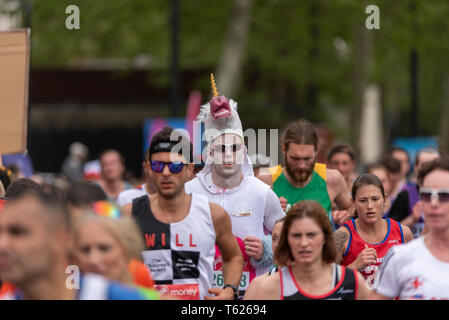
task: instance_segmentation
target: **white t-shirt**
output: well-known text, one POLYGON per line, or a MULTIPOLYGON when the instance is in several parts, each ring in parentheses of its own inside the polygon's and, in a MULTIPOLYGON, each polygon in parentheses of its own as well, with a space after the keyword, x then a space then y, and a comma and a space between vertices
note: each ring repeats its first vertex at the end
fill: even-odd
POLYGON ((251 235, 261 238, 264 236, 264 228, 271 232, 276 222, 286 215, 283 211, 278 198, 268 185, 253 176, 245 176, 239 186, 232 189, 223 189, 216 186, 212 180, 212 174, 208 173, 202 180, 198 177, 186 183, 185 188, 186 193, 198 193, 207 196, 210 202, 216 203, 223 207, 230 216, 232 224, 232 231, 234 235, 242 239, 247 236, 251 235))
POLYGON ((144 195, 148 195, 146 188, 146 184, 142 184, 144 185, 141 185, 141 188, 137 188, 129 189, 122 191, 119 195, 116 201, 116 206, 120 207, 133 201, 133 199, 140 197, 144 195))
POLYGON ((430 300, 444 300, 449 299, 449 263, 441 261, 434 256, 427 247, 424 241, 425 237, 421 237, 406 244, 392 247, 385 256, 373 288, 380 294, 392 298, 399 296, 400 299, 407 299, 412 298, 430 300))
MULTIPOLYGON (((223 189, 216 186, 212 180, 212 173, 198 176, 185 184, 185 189, 186 193, 198 193, 206 196, 208 200, 221 206, 229 215, 231 219, 233 235, 242 240, 247 236, 254 236, 263 239, 265 230, 271 233, 274 226, 277 221, 285 216, 285 212, 283 211, 278 198, 268 185, 253 176, 245 175, 242 181, 237 187, 230 189, 223 189)), ((257 276, 269 271, 269 267, 259 266, 255 266, 255 272, 257 276)))

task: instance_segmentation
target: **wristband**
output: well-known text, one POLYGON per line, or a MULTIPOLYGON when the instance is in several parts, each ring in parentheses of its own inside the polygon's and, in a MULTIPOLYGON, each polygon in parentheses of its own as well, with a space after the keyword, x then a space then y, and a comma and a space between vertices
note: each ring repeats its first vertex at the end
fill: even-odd
POLYGON ((231 284, 227 284, 223 286, 223 290, 224 289, 228 287, 232 288, 234 292, 234 300, 238 300, 238 291, 237 287, 231 284))

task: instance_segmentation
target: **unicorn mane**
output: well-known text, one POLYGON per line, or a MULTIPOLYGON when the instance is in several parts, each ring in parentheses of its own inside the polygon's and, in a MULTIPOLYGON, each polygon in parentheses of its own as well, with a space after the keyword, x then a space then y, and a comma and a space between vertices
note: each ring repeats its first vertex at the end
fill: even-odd
POLYGON ((210 111, 210 104, 208 103, 203 105, 202 105, 200 110, 195 120, 198 121, 205 122, 207 115, 210 111))

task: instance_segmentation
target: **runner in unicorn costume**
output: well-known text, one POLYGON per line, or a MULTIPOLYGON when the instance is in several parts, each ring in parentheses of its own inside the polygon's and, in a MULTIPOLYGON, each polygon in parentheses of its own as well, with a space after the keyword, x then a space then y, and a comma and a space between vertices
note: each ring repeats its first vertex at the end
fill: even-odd
MULTIPOLYGON (((245 146, 242 125, 237 110, 237 103, 231 99, 219 95, 212 74, 211 76, 212 88, 214 95, 210 102, 202 106, 197 120, 204 122, 204 137, 207 143, 205 154, 205 167, 198 173, 196 178, 185 184, 186 193, 199 193, 207 196, 210 202, 216 203, 223 207, 230 216, 232 224, 232 231, 237 239, 244 258, 244 267, 239 289, 240 296, 242 296, 248 287, 250 281, 256 276, 263 274, 269 270, 273 256, 270 239, 264 235, 271 232, 277 220, 281 219, 285 214, 276 195, 269 186, 258 179, 254 176, 252 165, 245 146)), ((221 259, 220 252, 216 249, 214 268, 214 277, 215 285, 222 286, 221 259)))

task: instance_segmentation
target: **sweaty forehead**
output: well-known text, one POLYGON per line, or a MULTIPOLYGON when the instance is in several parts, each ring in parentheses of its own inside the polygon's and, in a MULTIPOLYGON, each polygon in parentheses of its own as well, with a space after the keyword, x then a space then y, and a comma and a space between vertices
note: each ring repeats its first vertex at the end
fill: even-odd
POLYGON ((426 175, 423 181, 423 188, 437 188, 435 189, 442 188, 449 189, 449 171, 438 169, 433 171, 426 175))
POLYGON ((382 196, 382 193, 380 188, 374 185, 370 184, 368 185, 364 185, 358 188, 356 195, 356 197, 361 197, 380 196, 378 195, 382 196))
POLYGON ((321 230, 321 229, 317 222, 313 219, 309 217, 302 217, 304 218, 299 218, 292 222, 292 223, 289 230, 291 232, 299 231, 308 232, 313 231, 317 231, 321 230))
POLYGON ((178 153, 172 152, 158 152, 151 155, 151 160, 155 161, 170 162, 184 162, 185 164, 186 160, 185 157, 178 153))
POLYGON ((219 144, 224 144, 241 143, 241 139, 238 135, 229 133, 227 133, 221 135, 214 140, 212 144, 214 145, 219 144))
POLYGON ((381 180, 386 180, 387 178, 387 172, 383 169, 382 169, 378 168, 380 169, 375 169, 371 170, 371 172, 370 173, 376 176, 381 180))
POLYGON ((397 151, 393 151, 392 154, 393 157, 400 161, 403 160, 408 160, 408 154, 406 152, 399 150, 395 150, 397 151))
POLYGON ((313 145, 307 144, 302 144, 290 143, 288 149, 288 153, 293 156, 299 157, 303 157, 314 156, 315 154, 315 148, 313 145))
POLYGON ((419 163, 421 164, 435 160, 439 158, 439 155, 436 153, 426 152, 422 152, 419 156, 419 163))
POLYGON ((272 232, 273 233, 277 233, 279 234, 281 232, 283 225, 284 222, 282 220, 281 222, 277 222, 274 226, 272 232))
POLYGON ((111 161, 120 160, 119 154, 116 152, 114 152, 110 151, 112 152, 108 152, 104 154, 103 154, 100 160, 100 161, 104 162, 105 161, 111 161))
POLYGON ((34 226, 43 223, 45 218, 42 209, 41 205, 35 200, 30 198, 9 202, 4 206, 0 216, 0 225, 9 224, 17 224, 34 226))
POLYGON ((331 161, 346 161, 348 162, 352 160, 350 156, 347 153, 343 152, 340 152, 336 153, 332 156, 331 161))

